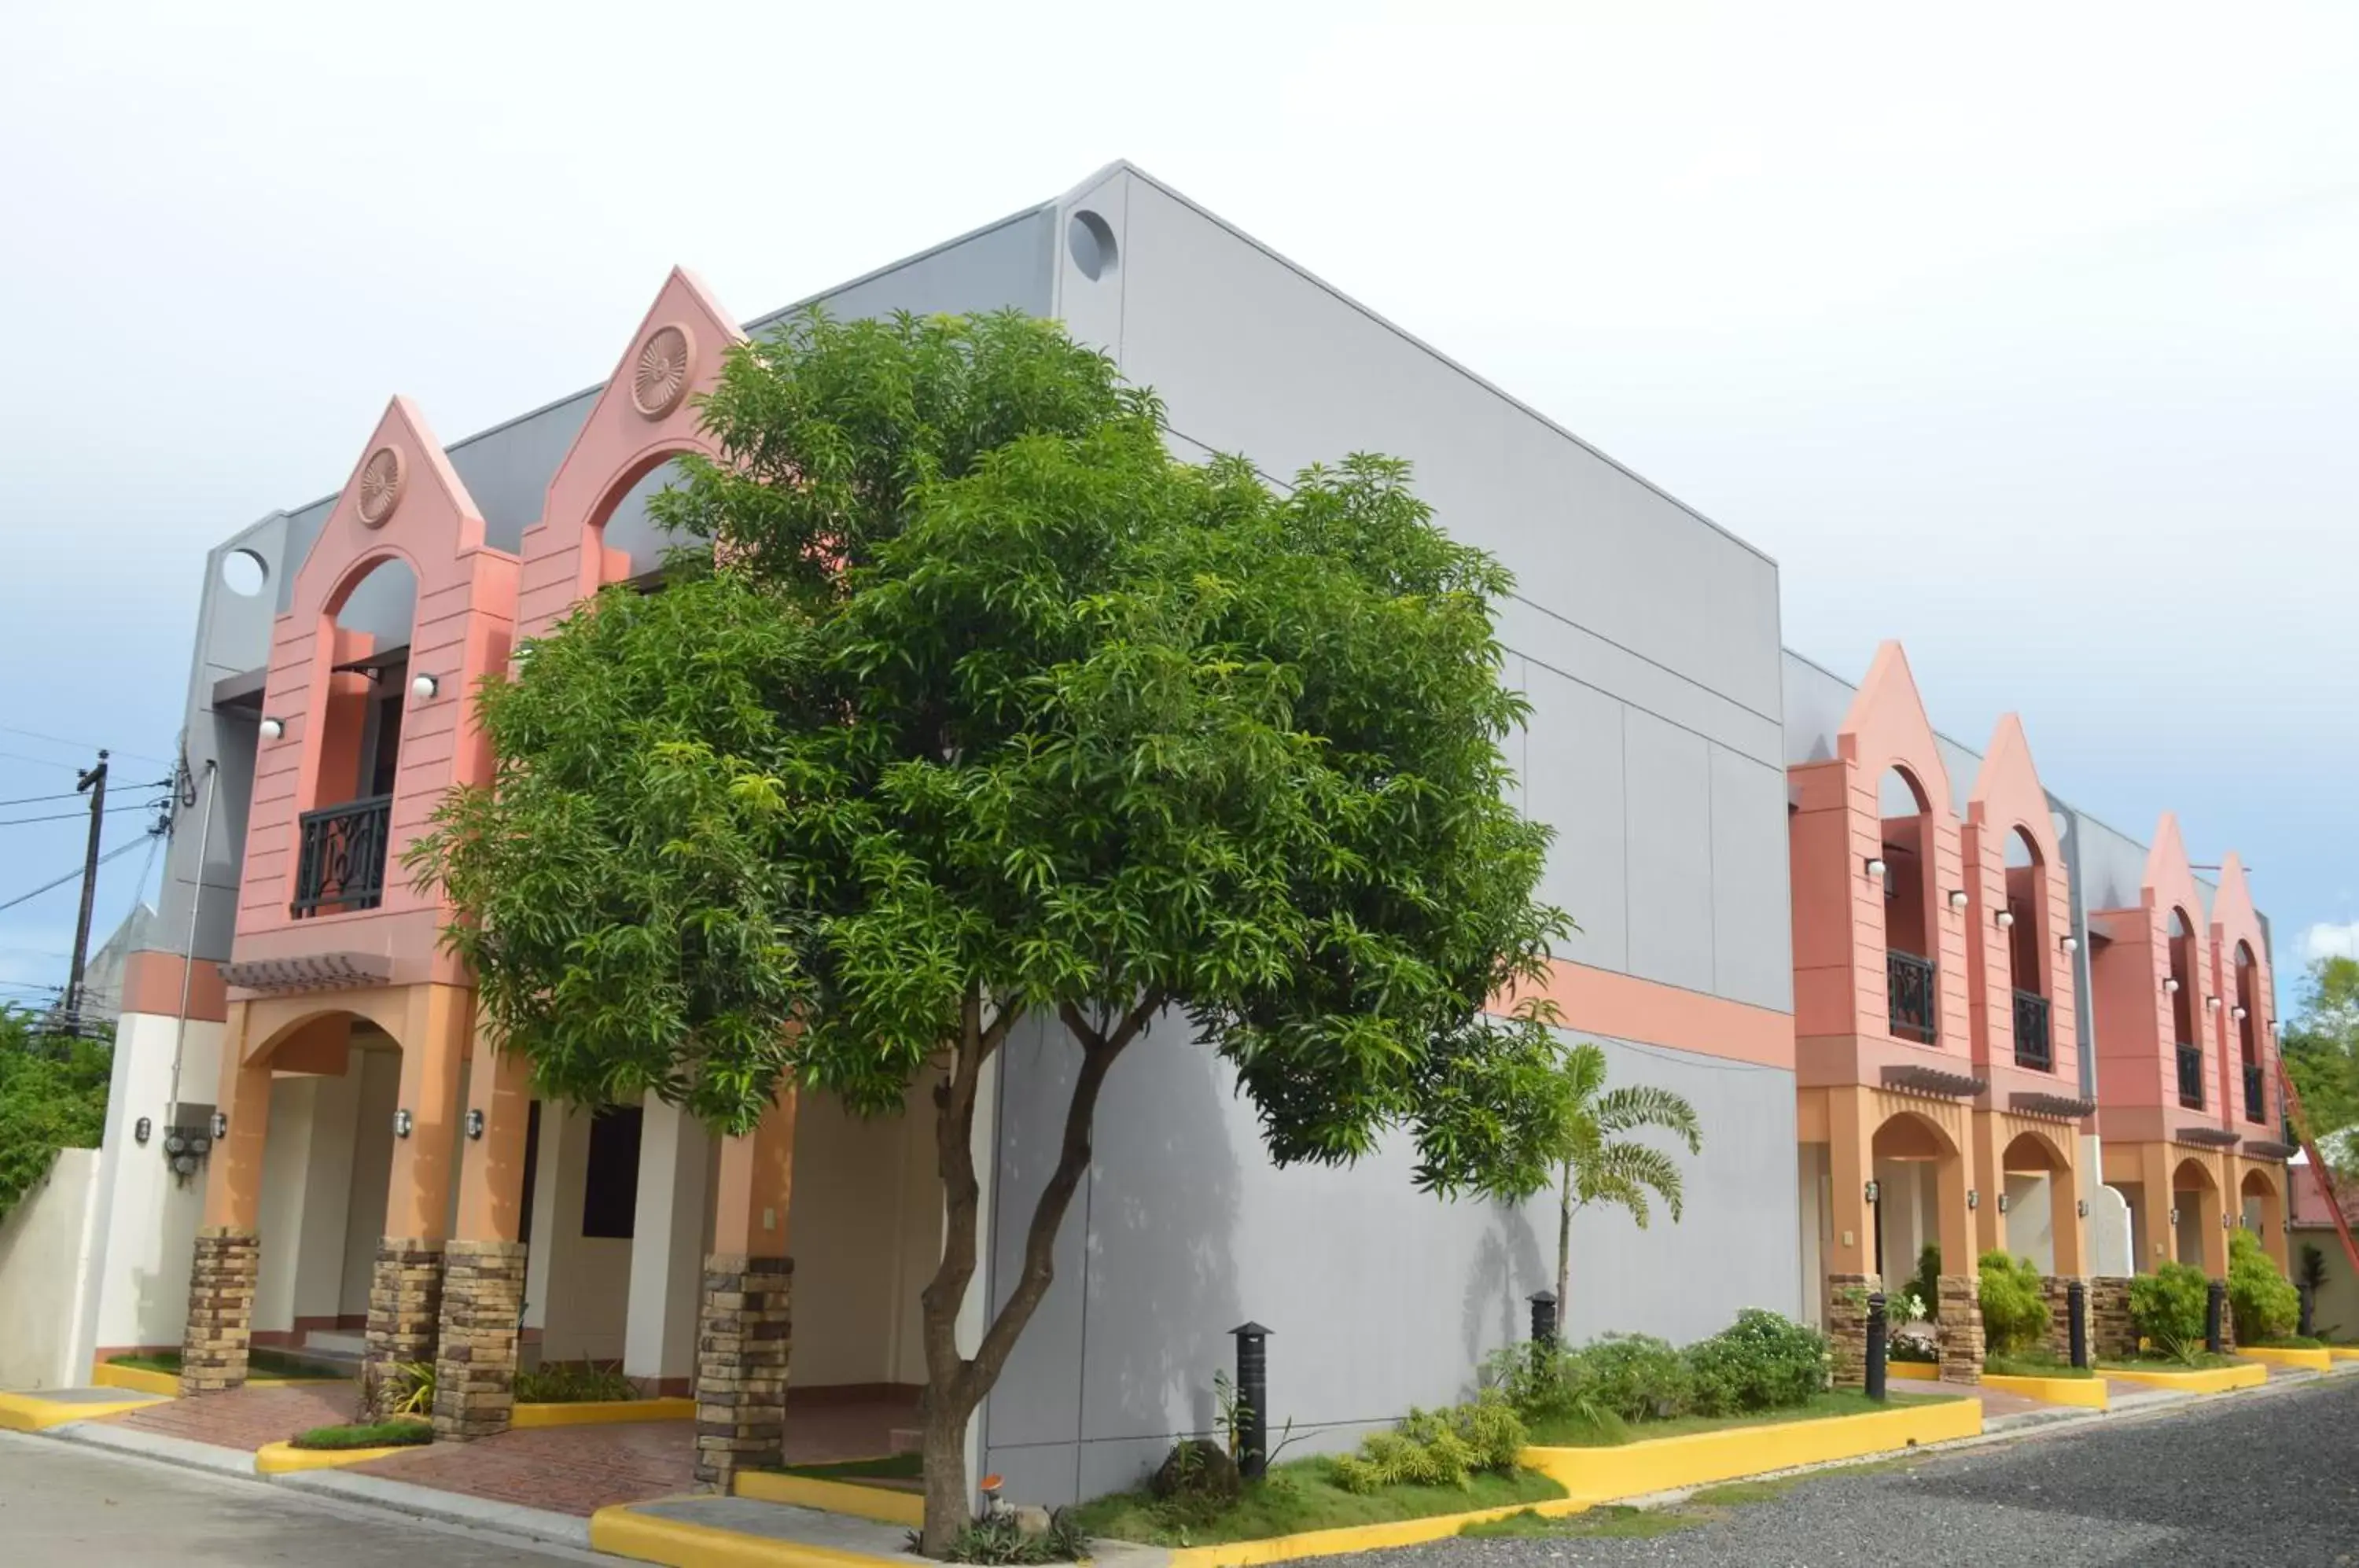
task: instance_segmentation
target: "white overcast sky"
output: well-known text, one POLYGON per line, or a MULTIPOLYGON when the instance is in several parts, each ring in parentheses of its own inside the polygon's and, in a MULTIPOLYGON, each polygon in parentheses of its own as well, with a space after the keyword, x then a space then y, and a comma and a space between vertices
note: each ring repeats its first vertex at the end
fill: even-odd
MULTIPOLYGON (((70 740, 171 755, 204 548, 249 520, 339 486, 389 393, 412 394, 446 441, 600 378, 674 261, 697 270, 748 317, 1048 197, 1124 156, 1585 436, 1779 560, 1788 643, 1854 678, 1882 637, 1903 637, 1939 726, 1979 747, 2000 712, 2019 710, 2049 786, 2140 839, 2175 808, 2199 862, 2239 849, 2276 923, 2283 987, 2315 943, 2351 943, 2359 904, 2350 807, 2359 705, 2359 5, 149 5, 13 0, 0 23, 0 299, 13 371, 0 377, 0 800, 71 788, 70 740)), ((0 982, 56 981, 74 915, 70 889, 0 912, 0 982)), ((79 826, 0 824, 0 900, 72 866, 79 826)), ((108 868, 101 934, 133 898, 137 852, 108 868)), ((0 823, 60 808, 0 806, 0 823)))

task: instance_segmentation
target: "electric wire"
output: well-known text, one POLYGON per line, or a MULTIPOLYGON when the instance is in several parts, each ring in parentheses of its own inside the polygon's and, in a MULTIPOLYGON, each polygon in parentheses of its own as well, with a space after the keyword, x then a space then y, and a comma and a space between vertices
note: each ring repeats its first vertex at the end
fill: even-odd
MULTIPOLYGON (((78 866, 60 877, 0 904, 0 911, 4 911, 74 880, 83 875, 83 866, 78 866)), ((123 844, 100 855, 96 864, 103 865, 140 848, 147 835, 143 833, 141 838, 123 844)))
POLYGON ((89 751, 108 750, 111 755, 170 767, 174 765, 171 759, 116 747, 101 747, 94 744, 54 735, 16 726, 0 724, 0 732, 89 751))
MULTIPOLYGON (((0 819, 0 827, 86 819, 89 814, 87 809, 45 815, 10 819, 0 819)), ((165 803, 159 799, 107 806, 103 814, 111 815, 122 811, 153 810, 165 803)))

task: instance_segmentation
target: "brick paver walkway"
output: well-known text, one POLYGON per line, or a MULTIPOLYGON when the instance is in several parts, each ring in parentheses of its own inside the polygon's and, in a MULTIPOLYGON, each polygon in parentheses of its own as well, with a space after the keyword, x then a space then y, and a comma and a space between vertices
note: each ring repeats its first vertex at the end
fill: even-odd
POLYGON ((250 1451, 313 1428, 349 1422, 354 1419, 356 1397, 353 1387, 339 1384, 285 1388, 246 1388, 190 1399, 179 1399, 104 1419, 115 1424, 174 1437, 250 1451))

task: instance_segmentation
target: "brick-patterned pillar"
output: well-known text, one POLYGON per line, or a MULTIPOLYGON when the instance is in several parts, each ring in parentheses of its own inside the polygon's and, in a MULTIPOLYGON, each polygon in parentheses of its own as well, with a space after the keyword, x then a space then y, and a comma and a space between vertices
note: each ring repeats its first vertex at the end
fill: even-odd
MULTIPOLYGON (((2060 1362, 2070 1362, 2070 1304, 2069 1290, 2072 1279, 2065 1276, 2043 1276, 2041 1279, 2042 1297, 2049 1312, 2049 1328, 2043 1347, 2060 1362)), ((2085 1299, 2090 1319, 2090 1345, 2092 1356, 2095 1356, 2094 1314, 2093 1293, 2085 1299)))
POLYGON ((1831 1274, 1828 1278, 1827 1331, 1832 1353, 1832 1385, 1838 1388, 1864 1388, 1867 1318, 1867 1296, 1882 1288, 1878 1275, 1831 1274))
POLYGON ((1944 1274, 1938 1277, 1938 1312, 1940 1376, 1945 1382, 1977 1383, 1982 1379, 1985 1343, 1979 1301, 1979 1280, 1977 1276, 1944 1274))
POLYGON ((2102 1361, 2132 1358, 2137 1352, 2138 1337, 2130 1309, 2131 1279, 2124 1277, 2096 1277, 2090 1279, 2088 1295, 2092 1355, 2102 1361))
POLYGON ((440 1287, 440 1331, 433 1421, 438 1440, 464 1442, 506 1432, 510 1427, 527 1252, 526 1245, 515 1242, 455 1240, 445 1246, 440 1287))
POLYGON ((725 1495, 737 1470, 782 1465, 784 1406, 789 1361, 792 1261, 788 1258, 716 1253, 705 1259, 699 1324, 695 1380, 697 1480, 725 1495))
POLYGON ((183 1398, 240 1387, 246 1379, 252 1314, 259 1264, 259 1238, 254 1230, 226 1225, 210 1225, 199 1229, 194 1243, 179 1388, 183 1398))
POLYGON ((384 1237, 380 1241, 371 1285, 362 1379, 362 1407, 364 1419, 382 1420, 392 1414, 400 1396, 398 1367, 436 1360, 442 1267, 442 1244, 411 1238, 384 1237))

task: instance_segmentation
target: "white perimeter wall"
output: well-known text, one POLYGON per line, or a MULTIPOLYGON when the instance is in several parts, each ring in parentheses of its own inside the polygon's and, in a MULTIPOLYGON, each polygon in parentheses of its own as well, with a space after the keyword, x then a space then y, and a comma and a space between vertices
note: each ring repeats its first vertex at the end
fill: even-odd
MULTIPOLYGON (((118 1021, 97 1198, 99 1236, 93 1250, 99 1285, 92 1345, 99 1349, 180 1346, 185 1327, 190 1264, 203 1199, 204 1170, 187 1179, 175 1178, 160 1148, 170 1100, 176 1018, 160 1015, 125 1013, 118 1021), (132 1139, 133 1124, 142 1116, 153 1120, 155 1134, 144 1148, 132 1139)), ((209 1112, 216 1093, 224 1025, 191 1019, 187 1025, 180 1078, 182 1101, 209 1112)))
POLYGON ((90 1274, 88 1251, 93 1236, 92 1220, 102 1158, 96 1149, 60 1149, 45 1178, 28 1188, 0 1226, 0 1389, 31 1389, 71 1387, 87 1382, 87 1350, 78 1352, 75 1343, 83 1316, 82 1299, 90 1274))

